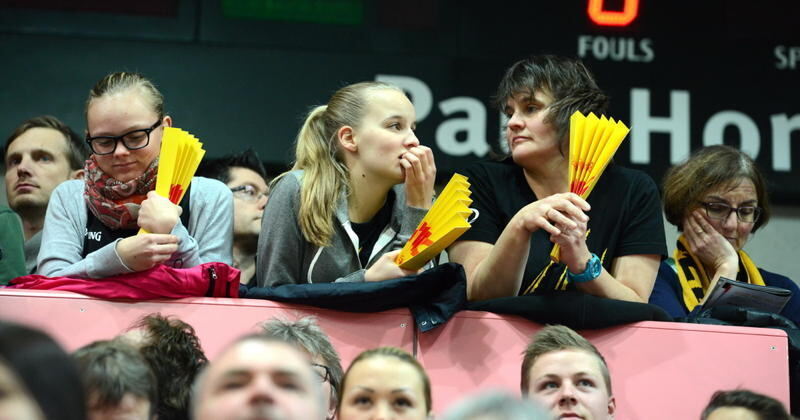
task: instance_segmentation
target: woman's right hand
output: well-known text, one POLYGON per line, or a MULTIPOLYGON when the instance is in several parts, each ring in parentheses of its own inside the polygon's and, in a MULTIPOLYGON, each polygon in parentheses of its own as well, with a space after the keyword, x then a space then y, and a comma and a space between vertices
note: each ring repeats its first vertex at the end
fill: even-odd
POLYGON ((149 269, 169 259, 178 249, 178 240, 177 236, 169 234, 155 234, 147 233, 133 236, 122 239, 116 245, 116 251, 119 256, 127 267, 137 272, 149 269))
POLYGON ((584 212, 590 211, 590 205, 581 197, 573 193, 559 193, 544 198, 527 205, 517 212, 511 221, 528 233, 532 233, 542 228, 551 235, 560 235, 562 230, 569 230, 577 228, 575 220, 588 222, 589 218, 584 212))
POLYGON ((713 269, 715 273, 707 273, 711 278, 716 273, 729 278, 734 278, 738 271, 738 253, 731 243, 722 235, 707 221, 701 209, 697 209, 686 217, 683 227, 683 235, 687 240, 690 252, 699 259, 704 266, 713 269))
POLYGON ((436 175, 436 169, 435 162, 431 148, 422 145, 409 148, 400 161, 401 166, 404 168, 405 178, 404 182, 406 193, 406 201, 408 206, 423 209, 429 209, 432 204, 434 192, 434 186, 436 175))
POLYGON ((402 277, 419 273, 421 270, 410 270, 399 267, 395 261, 401 250, 397 250, 383 254, 369 269, 367 269, 364 275, 365 281, 370 282, 380 281, 402 277))

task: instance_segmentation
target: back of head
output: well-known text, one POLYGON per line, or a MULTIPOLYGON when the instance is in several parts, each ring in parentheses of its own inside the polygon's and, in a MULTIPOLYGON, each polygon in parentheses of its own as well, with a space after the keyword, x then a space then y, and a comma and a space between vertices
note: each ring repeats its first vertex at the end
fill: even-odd
POLYGON ((85 107, 85 111, 88 119, 88 111, 92 101, 108 95, 112 95, 125 92, 131 89, 139 89, 144 98, 148 101, 154 112, 161 118, 165 116, 164 105, 164 99, 161 93, 151 81, 139 73, 131 72, 115 72, 107 75, 98 81, 89 92, 85 107))
MULTIPOLYGON (((430 380, 423 366, 409 353, 399 348, 386 346, 367 350, 359 354, 351 363, 344 375, 341 386, 340 395, 344 396, 348 375, 356 364, 363 361, 377 357, 389 357, 394 358, 406 363, 414 368, 419 375, 423 386, 423 391, 426 407, 425 405, 426 412, 432 411, 432 393, 430 380)), ((340 400, 340 409, 341 407, 341 398, 340 400)))
POLYGON ((47 419, 81 420, 86 418, 85 400, 79 374, 74 362, 66 352, 49 336, 38 330, 16 324, 0 321, 0 362, 4 362, 22 382, 47 419))
POLYGON ((775 399, 765 395, 742 389, 736 389, 738 390, 718 391, 714 393, 709 403, 701 415, 701 420, 707 420, 715 410, 721 408, 732 408, 737 407, 749 410, 756 414, 762 420, 791 420, 792 418, 786 410, 782 403, 775 399))
POLYGON ((734 187, 742 178, 751 180, 755 186, 758 205, 762 209, 760 216, 753 225, 752 233, 756 231, 762 226, 766 225, 770 217, 770 209, 765 179, 753 160, 745 153, 735 148, 724 145, 715 145, 702 148, 693 153, 687 160, 669 169, 663 179, 663 197, 665 214, 668 221, 681 231, 684 218, 692 209, 698 206, 699 202, 708 191, 719 188, 734 187))
POLYGON ((521 368, 521 391, 523 395, 528 393, 530 382, 529 373, 531 368, 539 357, 547 353, 564 350, 582 350, 597 357, 606 387, 609 395, 613 395, 609 371, 606 361, 594 345, 573 330, 565 326, 559 325, 550 325, 545 327, 534 335, 530 343, 523 352, 523 360, 521 368))
POLYGON ((176 318, 167 317, 160 314, 150 314, 140 320, 131 327, 141 329, 144 335, 142 343, 138 346, 139 352, 150 367, 155 376, 159 391, 156 411, 160 419, 175 419, 188 418, 188 413, 191 395, 191 387, 200 370, 209 362, 206 356, 192 326, 176 318))
POLYGON ((330 381, 333 393, 332 400, 337 404, 342 380, 344 374, 339 356, 326 333, 321 329, 313 317, 304 317, 296 321, 274 318, 264 322, 261 327, 266 336, 291 344, 310 354, 312 358, 319 357, 323 359, 330 372, 330 381))
POLYGON ((304 169, 299 216, 300 227, 306 240, 318 246, 327 245, 333 233, 333 218, 335 207, 330 204, 337 202, 341 193, 348 191, 349 175, 338 142, 337 131, 344 126, 358 127, 366 114, 368 105, 368 91, 374 89, 399 89, 391 85, 380 82, 362 82, 343 87, 334 93, 327 105, 316 107, 309 113, 297 136, 294 169, 304 169))
POLYGON ((155 408, 158 395, 155 377, 145 361, 134 347, 118 341, 96 341, 77 350, 73 355, 78 364, 81 373, 90 411, 112 409, 120 405, 127 394, 148 402, 150 417, 155 414, 155 408))
POLYGON ((254 150, 249 148, 240 153, 229 155, 214 159, 203 160, 200 165, 196 174, 200 176, 216 179, 226 184, 230 181, 230 168, 235 167, 239 167, 252 170, 268 182, 268 177, 263 164, 254 150))
POLYGON ((5 161, 9 147, 13 141, 27 131, 34 128, 44 128, 56 130, 64 136, 65 140, 66 157, 72 170, 76 170, 83 169, 85 161, 88 157, 89 153, 88 147, 84 140, 74 131, 68 126, 55 117, 48 115, 44 115, 31 118, 25 121, 14 129, 10 136, 6 140, 3 151, 3 163, 5 166, 5 161))
POLYGON ((604 114, 608 106, 608 97, 598 86, 592 74, 579 59, 550 55, 536 55, 516 62, 508 68, 500 83, 494 99, 499 109, 504 109, 508 100, 519 94, 534 96, 535 91, 547 92, 554 100, 549 107, 548 121, 557 129, 559 139, 565 139, 569 126, 569 118, 576 110, 586 114, 593 112, 597 114, 604 114))
POLYGON ((514 396, 506 391, 495 390, 481 393, 477 395, 468 396, 451 408, 442 416, 442 420, 550 420, 552 416, 529 400, 524 400, 514 396))

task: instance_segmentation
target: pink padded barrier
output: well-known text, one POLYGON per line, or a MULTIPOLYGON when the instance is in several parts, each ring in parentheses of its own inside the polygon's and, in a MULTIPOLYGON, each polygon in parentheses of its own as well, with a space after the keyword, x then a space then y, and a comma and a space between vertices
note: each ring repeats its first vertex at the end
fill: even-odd
MULTIPOLYGON (((775 397, 788 406, 789 398, 788 361, 788 342, 784 331, 769 329, 656 322, 642 322, 614 328, 581 331, 604 355, 611 369, 612 385, 617 402, 617 420, 697 419, 715 390, 743 387, 775 397)), ((480 312, 465 311, 458 314, 442 327, 419 336, 418 358, 427 370, 434 384, 434 408, 439 411, 473 389, 479 387, 500 387, 519 393, 521 354, 530 338, 541 326, 520 318, 480 312)))
MULTIPOLYGON (((407 310, 401 309, 369 314, 354 314, 260 300, 213 298, 200 298, 139 302, 106 301, 68 292, 0 289, 0 319, 13 320, 42 328, 51 334, 70 351, 94 340, 111 338, 141 316, 153 312, 176 316, 194 326, 209 357, 212 361, 225 345, 238 336, 254 331, 259 322, 274 316, 292 319, 305 315, 315 315, 339 352, 345 367, 363 349, 386 345, 398 346, 416 354, 432 378, 434 393, 434 411, 439 413, 459 398, 479 388, 500 387, 519 392, 521 353, 531 337, 542 326, 517 317, 467 311, 461 312, 443 326, 415 337, 412 318, 407 310)), ((653 322, 641 322, 611 329, 582 331, 601 351, 609 363, 618 409, 617 420, 697 418, 714 390, 744 387, 773 396, 788 405, 788 345, 785 333, 780 330, 653 322)))
POLYGON ((129 302, 101 300, 70 292, 15 290, 0 289, 0 319, 16 321, 41 328, 58 340, 67 350, 72 351, 94 340, 111 338, 127 328, 141 316, 156 312, 166 315, 174 315, 193 326, 209 359, 213 360, 226 345, 239 336, 255 331, 258 323, 276 316, 293 320, 306 315, 315 315, 340 355, 344 364, 348 362, 364 349, 379 345, 400 347, 412 353, 414 340, 413 321, 408 310, 400 309, 368 314, 347 313, 262 300, 221 298, 188 298, 176 300, 129 302))

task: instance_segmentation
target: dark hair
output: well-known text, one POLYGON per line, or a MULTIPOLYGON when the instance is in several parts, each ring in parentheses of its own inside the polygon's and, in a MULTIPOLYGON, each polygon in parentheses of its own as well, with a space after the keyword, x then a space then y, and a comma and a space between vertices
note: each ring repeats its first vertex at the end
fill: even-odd
MULTIPOLYGON (((399 348, 387 346, 366 350, 362 352, 352 361, 344 375, 341 386, 340 395, 343 395, 346 388, 346 382, 350 372, 358 362, 376 357, 393 357, 409 364, 419 373, 422 382, 426 406, 426 412, 432 411, 432 393, 430 380, 423 366, 409 353, 399 348)), ((342 400, 340 397, 338 410, 341 409, 342 400)))
POLYGON ((786 410, 782 403, 771 397, 742 389, 736 389, 738 390, 718 391, 713 394, 711 400, 704 410, 701 416, 701 420, 705 420, 715 410, 722 407, 741 407, 753 411, 762 420, 791 420, 792 418, 786 410))
POLYGON ((202 161, 197 171, 197 175, 210 178, 216 179, 226 184, 230 181, 230 168, 235 167, 240 167, 252 170, 264 179, 266 183, 270 183, 265 169, 256 152, 249 148, 239 153, 202 161))
POLYGON ((742 178, 751 180, 755 186, 758 204, 762 209, 760 218, 754 223, 752 232, 756 232, 760 227, 767 224, 771 214, 766 185, 764 178, 755 163, 748 155, 733 147, 722 145, 715 145, 702 148, 691 155, 686 161, 669 169, 663 179, 663 200, 666 219, 681 231, 684 217, 698 207, 703 196, 713 189, 735 187, 742 178))
POLYGON ((150 405, 150 418, 154 415, 158 394, 155 376, 143 358, 134 347, 118 341, 108 340, 103 340, 91 343, 77 350, 73 355, 78 364, 82 377, 86 396, 91 402, 90 410, 97 407, 113 407, 119 405, 125 395, 129 393, 149 401, 150 405))
POLYGON ((33 128, 47 128, 56 130, 63 134, 66 141, 67 151, 65 156, 68 160, 71 169, 76 170, 83 169, 85 162, 89 155, 89 150, 87 145, 83 139, 68 126, 55 117, 46 115, 31 118, 25 121, 14 129, 10 136, 6 140, 3 151, 3 166, 4 166, 8 150, 12 142, 27 131, 33 128))
POLYGON ((593 355, 597 356, 605 384, 609 395, 613 395, 609 370, 606 362, 604 358, 594 345, 576 332, 568 327, 561 325, 548 325, 542 329, 533 336, 532 340, 523 352, 523 362, 521 368, 521 393, 527 394, 530 383, 529 373, 531 368, 539 357, 547 353, 564 350, 581 350, 593 355))
POLYGON ((553 102, 548 106, 549 112, 546 122, 551 123, 558 133, 560 151, 568 138, 569 118, 576 110, 586 114, 593 112, 599 115, 605 113, 608 105, 608 97, 598 86, 592 74, 579 59, 550 55, 535 55, 519 61, 508 68, 499 85, 493 101, 500 110, 505 109, 508 100, 518 94, 523 93, 533 97, 536 91, 542 91, 552 96, 553 102))
POLYGON ((72 358, 48 335, 36 329, 0 320, 0 363, 4 363, 20 379, 47 419, 82 420, 86 417, 85 400, 79 372, 72 358))
POLYGON ((176 318, 163 316, 158 313, 145 316, 135 323, 130 329, 139 328, 146 330, 145 342, 138 350, 148 364, 155 376, 159 391, 156 410, 159 419, 187 419, 191 397, 191 388, 196 376, 208 361, 192 326, 176 318))
POLYGON ((313 357, 321 357, 330 371, 331 394, 331 399, 337 406, 341 389, 343 374, 340 358, 324 331, 318 325, 314 317, 304 317, 294 322, 286 320, 274 318, 260 324, 266 336, 278 339, 301 348, 313 357))

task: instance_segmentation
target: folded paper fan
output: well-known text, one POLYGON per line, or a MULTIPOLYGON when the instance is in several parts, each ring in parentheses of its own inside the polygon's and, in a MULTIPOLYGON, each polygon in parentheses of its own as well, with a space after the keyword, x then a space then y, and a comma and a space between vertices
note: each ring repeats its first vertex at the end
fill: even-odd
POLYGON ((403 248, 395 261, 399 266, 406 269, 417 270, 421 268, 459 237, 464 232, 471 227, 468 220, 472 212, 468 206, 473 202, 469 197, 471 193, 466 176, 455 173, 403 248))
MULTIPOLYGON (((181 201, 205 153, 198 139, 186 131, 173 127, 165 127, 162 139, 155 190, 158 194, 169 199, 172 203, 177 204, 181 201)), ((147 233, 144 229, 140 229, 138 234, 147 233)))
MULTIPOLYGON (((570 118, 569 173, 569 191, 587 199, 598 180, 629 131, 628 127, 623 122, 602 116, 598 118, 593 112, 586 116, 577 110, 570 118)), ((550 255, 552 261, 559 262, 560 247, 555 245, 550 255)))

